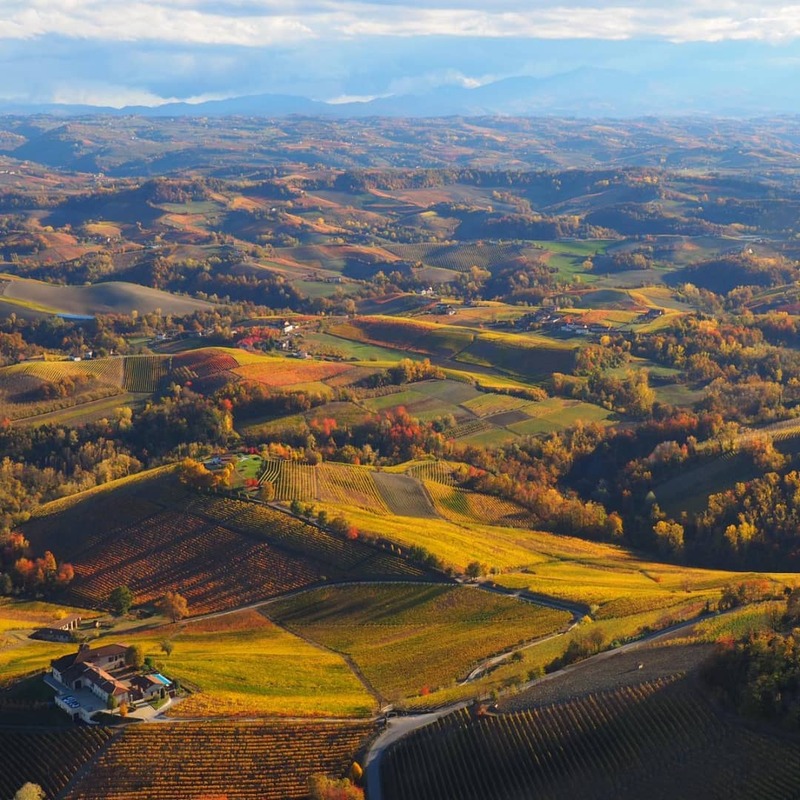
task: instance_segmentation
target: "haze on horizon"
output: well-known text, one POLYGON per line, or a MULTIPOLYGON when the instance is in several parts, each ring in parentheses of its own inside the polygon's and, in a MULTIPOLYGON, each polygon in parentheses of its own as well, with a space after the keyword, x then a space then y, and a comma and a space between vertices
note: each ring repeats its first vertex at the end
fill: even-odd
POLYGON ((731 114, 791 113, 800 71, 800 6, 770 0, 755 7, 740 0, 705 1, 587 0, 566 3, 551 0, 371 0, 338 3, 331 0, 107 0, 0 0, 0 101, 24 104, 62 103, 114 106, 155 105, 176 100, 197 101, 266 93, 296 95, 332 103, 381 97, 422 94, 445 87, 474 88, 515 76, 546 78, 571 73, 583 76, 597 72, 625 93, 627 80, 647 81, 663 99, 665 115, 699 108, 712 96, 731 114))

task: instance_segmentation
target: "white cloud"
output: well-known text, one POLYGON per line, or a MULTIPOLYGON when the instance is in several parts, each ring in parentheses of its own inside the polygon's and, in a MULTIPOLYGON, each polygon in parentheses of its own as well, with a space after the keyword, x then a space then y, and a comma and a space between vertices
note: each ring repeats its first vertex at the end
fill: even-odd
POLYGON ((164 98, 146 90, 129 87, 97 83, 85 83, 79 86, 72 84, 62 84, 54 87, 50 102, 68 104, 82 104, 96 106, 119 108, 136 105, 153 106, 172 101, 178 98, 164 98))
POLYGON ((326 0, 90 0, 0 0, 0 39, 29 39, 52 34, 78 39, 110 41, 157 41, 204 45, 227 45, 254 47, 289 45, 308 39, 433 36, 498 38, 521 37, 544 39, 612 39, 653 38, 678 42, 736 40, 784 41, 800 37, 800 4, 789 4, 776 0, 755 5, 744 0, 654 0, 630 0, 613 4, 595 0, 572 3, 543 0, 379 0, 361 2, 326 0))

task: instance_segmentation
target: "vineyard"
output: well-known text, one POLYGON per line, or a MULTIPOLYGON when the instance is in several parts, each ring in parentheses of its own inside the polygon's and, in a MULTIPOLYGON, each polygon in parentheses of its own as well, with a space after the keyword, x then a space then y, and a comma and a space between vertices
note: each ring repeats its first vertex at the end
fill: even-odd
POLYGON ((371 727, 368 723, 315 723, 243 722, 142 725, 127 728, 100 757, 87 775, 68 796, 68 800, 184 800, 188 798, 227 798, 231 800, 286 800, 308 798, 308 776, 320 773, 339 778, 345 774, 371 727))
POLYGON ((100 359, 83 362, 59 361, 54 362, 40 361, 25 362, 0 369, 0 418, 23 419, 73 407, 119 394, 122 386, 122 359, 100 359), (74 390, 64 396, 42 396, 42 389, 47 384, 57 384, 70 379, 76 382, 74 390))
POLYGON ((222 497, 205 496, 197 500, 195 512, 225 527, 249 536, 265 538, 283 551, 315 561, 328 577, 401 578, 413 579, 423 577, 425 573, 408 562, 389 553, 385 553, 361 542, 344 540, 268 507, 222 497))
POLYGON ((494 430, 494 426, 489 422, 479 419, 474 419, 459 424, 447 431, 447 435, 453 439, 458 439, 489 431, 494 430))
POLYGON ((277 460, 265 460, 265 468, 260 479, 260 483, 268 482, 272 483, 275 489, 275 499, 281 501, 290 501, 294 499, 302 501, 312 501, 318 499, 320 491, 317 471, 315 467, 295 461, 277 460))
POLYGON ((526 510, 510 501, 492 496, 451 487, 431 481, 426 481, 425 486, 439 515, 454 522, 467 524, 475 522, 486 524, 507 525, 518 524, 526 518, 526 510))
POLYGON ((394 702, 429 692, 462 678, 484 659, 519 643, 531 640, 558 630, 569 622, 569 613, 540 607, 476 589, 447 586, 410 586, 388 585, 383 587, 369 586, 328 587, 271 605, 266 611, 270 617, 288 629, 351 657, 382 696, 394 702))
POLYGON ((265 359, 264 361, 246 364, 235 369, 235 373, 243 379, 275 387, 285 387, 316 382, 335 377, 352 369, 349 365, 340 363, 282 358, 265 359))
POLYGON ((553 341, 537 340, 518 336, 482 333, 455 359, 463 362, 490 365, 498 370, 536 380, 547 378, 554 372, 570 373, 573 369, 575 360, 575 351, 562 346, 557 346, 553 341))
POLYGON ((126 642, 141 646, 145 655, 159 662, 165 657, 160 645, 166 637, 173 641, 175 647, 164 666, 171 677, 192 688, 191 694, 169 708, 166 713, 170 719, 252 718, 258 716, 337 718, 366 718, 375 711, 375 702, 342 657, 313 645, 273 624, 256 610, 251 609, 221 616, 184 622, 177 628, 171 625, 126 635, 126 642))
POLYGON ((436 519, 438 515, 422 483, 416 478, 406 475, 383 472, 375 472, 373 478, 391 513, 400 516, 436 519))
POLYGON ((438 483, 448 486, 454 486, 455 484, 452 465, 445 461, 437 459, 417 462, 412 464, 406 470, 406 474, 422 481, 429 481, 438 483))
POLYGON ((221 350, 211 349, 202 349, 178 354, 173 357, 172 366, 176 373, 183 373, 190 378, 205 378, 222 372, 231 371, 239 367, 239 363, 231 354, 221 350))
POLYGON ((75 578, 69 589, 70 602, 91 607, 104 606, 112 589, 123 583, 131 587, 139 602, 155 601, 168 590, 178 591, 187 598, 193 615, 237 606, 286 592, 321 580, 320 572, 304 560, 284 555, 267 544, 190 514, 163 512, 126 528, 109 530, 88 540, 84 551, 73 558, 75 578))
POLYGON ((376 513, 390 513, 379 488, 378 474, 366 468, 328 463, 322 463, 316 468, 319 488, 319 499, 324 502, 346 505, 353 505, 372 510, 376 513))
POLYGON ((17 790, 26 782, 36 783, 44 789, 47 798, 54 798, 61 792, 82 766, 92 759, 114 734, 110 729, 99 727, 72 728, 35 731, 13 728, 0 729, 0 751, 4 768, 0 772, 0 798, 12 798, 17 790))
POLYGON ((170 359, 164 356, 126 356, 124 360, 124 387, 127 391, 141 393, 153 393, 157 390, 161 382, 168 374, 170 359))
POLYGON ((492 393, 485 393, 461 404, 478 417, 485 417, 517 410, 521 409, 527 405, 530 405, 530 401, 522 398, 509 395, 496 394, 492 393))
POLYGON ((34 377, 44 381, 54 382, 66 376, 91 375, 103 384, 122 386, 122 373, 123 359, 117 358, 105 358, 86 361, 73 362, 69 361, 54 361, 25 362, 5 370, 5 374, 22 374, 34 377))
POLYGON ((620 798, 713 798, 730 797, 775 799, 795 796, 800 782, 800 750, 794 742, 752 731, 722 719, 690 680, 666 679, 582 697, 522 712, 473 718, 466 710, 453 713, 406 737, 385 755, 382 765, 383 793, 387 800, 518 798, 586 798, 593 800, 620 798))

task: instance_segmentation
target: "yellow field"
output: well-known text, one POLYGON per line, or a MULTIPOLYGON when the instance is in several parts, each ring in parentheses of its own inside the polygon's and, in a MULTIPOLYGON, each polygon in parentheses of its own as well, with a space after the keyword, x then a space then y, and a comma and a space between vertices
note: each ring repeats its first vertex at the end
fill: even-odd
POLYGON ((35 628, 51 626, 60 619, 73 614, 80 614, 85 620, 99 616, 97 612, 38 601, 16 601, 9 598, 0 598, 0 632, 9 631, 27 631, 35 628))
POLYGON ((176 717, 251 715, 307 716, 369 716, 375 709, 375 703, 341 657, 313 646, 276 626, 255 611, 246 611, 210 620, 176 626, 166 626, 146 634, 127 636, 128 641, 141 644, 146 654, 154 657, 169 677, 177 678, 201 690, 175 706, 169 714, 176 717), (174 645, 173 653, 166 658, 159 645, 165 639, 170 639, 174 645))
POLYGON ((38 641, 16 636, 7 632, 0 634, 0 688, 21 677, 45 670, 50 666, 50 660, 75 651, 77 646, 73 644, 58 644, 38 641))

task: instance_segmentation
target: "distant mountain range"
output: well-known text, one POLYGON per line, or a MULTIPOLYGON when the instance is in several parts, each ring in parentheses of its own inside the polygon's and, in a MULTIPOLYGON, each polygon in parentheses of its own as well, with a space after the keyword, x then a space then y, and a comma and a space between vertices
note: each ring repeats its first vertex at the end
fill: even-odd
POLYGON ((230 116, 275 117, 294 115, 348 118, 356 117, 531 116, 617 117, 694 114, 754 116, 797 112, 795 80, 780 80, 772 73, 755 72, 737 76, 735 81, 723 73, 681 74, 676 73, 639 75, 608 69, 581 68, 573 71, 544 78, 512 77, 477 87, 443 86, 422 94, 389 96, 363 102, 332 103, 286 94, 259 94, 192 104, 181 102, 152 106, 128 106, 121 108, 81 105, 0 103, 0 114, 45 114, 76 116, 89 114, 132 115, 155 117, 195 116, 208 117, 230 116))

